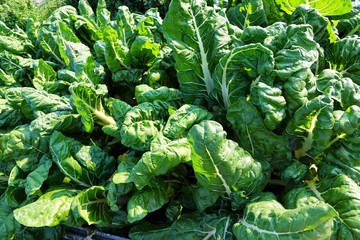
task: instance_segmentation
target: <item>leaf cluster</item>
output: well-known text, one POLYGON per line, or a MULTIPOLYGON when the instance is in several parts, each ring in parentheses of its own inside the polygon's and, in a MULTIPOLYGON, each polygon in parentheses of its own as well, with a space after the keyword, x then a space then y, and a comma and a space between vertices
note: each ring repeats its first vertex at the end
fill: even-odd
POLYGON ((359 5, 350 1, 316 1, 256 0, 234 1, 173 0, 168 6, 165 17, 155 8, 159 2, 126 2, 129 6, 120 4, 116 12, 108 9, 109 2, 80 0, 75 7, 70 5, 60 7, 43 20, 29 18, 24 29, 19 27, 9 28, 4 22, 0 24, 0 239, 60 239, 68 227, 91 227, 120 236, 138 239, 360 239, 360 171, 360 68, 359 5))

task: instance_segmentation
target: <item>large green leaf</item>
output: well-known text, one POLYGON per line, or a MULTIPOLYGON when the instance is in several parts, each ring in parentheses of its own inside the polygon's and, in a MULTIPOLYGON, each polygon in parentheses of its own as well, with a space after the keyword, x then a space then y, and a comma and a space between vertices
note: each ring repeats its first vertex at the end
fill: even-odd
POLYGON ((245 150, 239 147, 237 143, 226 138, 226 133, 220 124, 214 121, 206 120, 198 124, 194 125, 190 130, 188 134, 188 139, 191 149, 191 158, 196 177, 199 183, 210 190, 217 192, 230 198, 233 193, 240 191, 246 196, 262 190, 268 179, 268 174, 262 164, 254 160, 250 154, 245 150))
POLYGON ((177 71, 181 89, 187 102, 199 102, 207 99, 214 89, 214 84, 212 74, 218 61, 227 51, 230 41, 229 34, 227 28, 227 20, 220 14, 215 11, 212 7, 208 7, 205 0, 187 0, 185 1, 175 0, 171 2, 169 9, 163 23, 164 32, 168 42, 174 51, 176 63, 175 67, 177 71))
POLYGON ((360 50, 360 37, 356 35, 354 35, 341 39, 333 43, 329 49, 327 53, 327 57, 330 65, 330 68, 341 72, 344 77, 350 77, 356 84, 360 85, 360 62, 359 58, 360 50))
POLYGON ((109 224, 111 220, 111 213, 109 205, 107 203, 105 192, 105 188, 101 186, 92 186, 91 188, 81 191, 75 198, 77 209, 81 217, 90 225, 92 224, 105 225, 109 224))
POLYGON ((85 167, 80 164, 75 158, 73 150, 72 152, 73 145, 72 141, 63 135, 59 132, 55 131, 52 135, 50 139, 50 150, 53 160, 57 165, 63 174, 67 176, 73 181, 78 184, 85 187, 93 186, 96 180, 94 174, 85 167))
POLYGON ((28 198, 34 195, 37 196, 35 195, 41 196, 42 194, 41 188, 43 184, 47 179, 49 175, 49 171, 51 167, 53 162, 52 161, 48 156, 44 155, 42 159, 40 161, 36 169, 28 174, 26 178, 25 188, 25 192, 28 198))
POLYGON ((286 12, 288 14, 292 14, 297 6, 301 5, 302 4, 309 5, 313 8, 319 11, 322 15, 327 16, 332 16, 341 15, 351 11, 352 7, 352 3, 351 0, 316 0, 312 1, 302 0, 276 0, 277 4, 279 4, 282 10, 286 12))
POLYGON ((150 151, 143 154, 143 155, 137 164, 133 168, 131 172, 130 176, 132 180, 138 189, 142 189, 144 186, 148 185, 151 179, 157 176, 165 174, 171 169, 177 166, 182 162, 191 162, 190 154, 191 154, 189 145, 186 138, 174 140, 172 141, 163 137, 158 137, 152 141, 150 151))
POLYGON ((160 134, 164 124, 164 119, 166 119, 168 115, 167 109, 169 104, 161 101, 157 100, 152 103, 145 102, 135 106, 127 112, 120 131, 121 137, 121 143, 126 146, 140 151, 149 150, 151 142, 154 139, 160 134))
POLYGON ((26 205, 20 208, 14 210, 14 216, 17 221, 23 225, 30 227, 34 227, 55 226, 64 222, 67 220, 70 214, 71 205, 75 195, 77 194, 77 190, 63 189, 56 189, 48 192, 42 195, 39 199, 32 203, 26 205))
POLYGON ((262 114, 265 115, 264 122, 265 125, 268 129, 273 130, 279 126, 282 120, 284 120, 286 116, 286 103, 285 99, 282 95, 281 89, 277 87, 272 87, 262 82, 258 82, 253 85, 251 89, 250 101, 256 106, 260 108, 262 114))
POLYGON ((218 100, 227 110, 230 106, 230 105, 237 101, 239 97, 246 97, 249 91, 252 81, 258 81, 270 74, 274 66, 274 62, 273 53, 267 48, 260 44, 256 43, 257 44, 250 44, 234 48, 230 53, 221 58, 219 63, 216 67, 216 71, 214 75, 215 86, 218 100))
POLYGON ((301 147, 297 149, 295 154, 297 158, 299 158, 308 155, 312 157, 315 157, 323 152, 327 148, 332 136, 333 132, 334 122, 335 122, 333 114, 333 100, 329 96, 325 95, 321 95, 309 101, 295 112, 293 117, 287 124, 286 131, 288 134, 295 135, 301 138, 301 147))
POLYGON ((143 219, 147 214, 155 211, 161 208, 165 204, 169 201, 168 188, 167 184, 159 182, 156 187, 147 187, 142 190, 136 192, 132 194, 127 205, 128 215, 128 221, 131 223, 143 219))
POLYGON ((33 170, 37 167, 37 163, 38 163, 42 156, 48 154, 49 148, 49 138, 41 135, 40 131, 33 131, 26 125, 11 131, 8 136, 9 137, 8 141, 3 143, 1 146, 2 155, 1 156, 1 160, 7 162, 14 161, 23 171, 28 172, 33 170))
POLYGON ((334 219, 334 225, 331 233, 333 239, 347 239, 354 240, 359 238, 360 234, 360 220, 359 213, 360 199, 359 195, 360 187, 350 178, 343 174, 339 173, 335 175, 329 176, 329 170, 335 169, 334 167, 328 168, 324 168, 320 167, 319 169, 320 177, 319 182, 316 182, 316 178, 307 182, 307 187, 300 188, 296 188, 289 192, 285 197, 285 201, 289 202, 293 201, 292 205, 294 204, 299 205, 300 204, 307 207, 325 203, 329 206, 331 206, 336 213, 334 219))
POLYGON ((231 23, 239 27, 244 30, 245 29, 250 26, 266 26, 268 22, 267 17, 265 13, 263 1, 261 0, 245 0, 239 4, 230 8, 227 12, 227 16, 230 22, 231 23))
POLYGON ((135 87, 135 96, 137 103, 150 102, 154 102, 155 100, 159 100, 167 102, 167 101, 171 102, 172 101, 179 101, 182 99, 182 95, 180 91, 177 89, 173 88, 169 88, 165 86, 160 87, 156 89, 153 88, 145 84, 140 84, 135 87))
POLYGON ((84 125, 85 131, 89 132, 93 132, 95 121, 101 125, 116 125, 115 121, 112 117, 108 115, 104 107, 104 99, 108 92, 106 85, 94 85, 90 83, 73 83, 69 89, 71 96, 72 103, 75 107, 77 111, 82 117, 81 121, 82 121, 84 125))
POLYGON ((215 214, 205 214, 194 213, 183 215, 172 224, 171 226, 167 225, 163 226, 159 225, 147 225, 145 224, 136 226, 130 230, 130 238, 136 240, 144 239, 147 240, 154 239, 158 240, 175 239, 173 240, 190 239, 198 240, 205 239, 219 239, 228 240, 233 239, 233 235, 231 232, 231 221, 230 217, 222 216, 224 217, 218 216, 215 214))
POLYGON ((110 27, 108 27, 103 30, 105 46, 104 49, 105 50, 104 54, 106 62, 107 65, 111 72, 115 73, 123 69, 129 69, 128 62, 126 55, 127 56, 129 50, 122 42, 118 37, 117 31, 110 27))
POLYGON ((328 204, 321 202, 314 204, 293 209, 286 209, 278 202, 276 200, 275 196, 269 193, 262 196, 254 202, 248 204, 245 209, 244 217, 237 222, 233 227, 233 231, 237 239, 320 239, 329 239, 333 233, 334 219, 337 215, 337 212, 328 204))
POLYGON ((281 168, 290 164, 291 152, 289 140, 287 137, 278 135, 266 128, 260 114, 254 105, 243 98, 240 98, 235 104, 231 105, 227 113, 226 117, 230 122, 233 129, 236 133, 240 140, 240 145, 248 151, 257 159, 263 159, 268 161, 274 168, 281 168))
POLYGON ((13 239, 15 235, 15 234, 19 232, 21 228, 21 226, 19 222, 15 220, 13 212, 13 209, 3 202, 3 198, 0 198, 0 202, 1 206, 0 211, 0 238, 3 239, 13 239))
POLYGON ((199 123, 204 120, 209 120, 214 116, 205 109, 199 106, 195 105, 184 104, 184 105, 171 114, 167 122, 163 131, 164 135, 167 137, 174 139, 180 138, 185 136, 190 128, 195 124, 199 123))

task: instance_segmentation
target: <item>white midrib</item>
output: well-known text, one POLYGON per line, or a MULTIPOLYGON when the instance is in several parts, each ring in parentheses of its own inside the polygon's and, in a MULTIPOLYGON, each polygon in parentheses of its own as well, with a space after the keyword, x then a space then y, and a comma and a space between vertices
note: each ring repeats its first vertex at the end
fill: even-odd
POLYGON ((225 190, 229 197, 231 197, 231 190, 229 186, 226 182, 222 175, 221 174, 215 163, 213 158, 212 158, 211 154, 207 148, 206 147, 206 151, 209 157, 209 159, 210 159, 215 170, 216 175, 218 176, 222 183, 222 184, 225 189, 225 190))
POLYGON ((311 123, 309 130, 308 136, 307 137, 303 143, 301 150, 301 152, 299 158, 305 156, 306 156, 306 152, 312 148, 313 138, 313 132, 316 126, 317 121, 318 117, 321 112, 322 109, 319 110, 321 111, 318 111, 312 120, 311 123))
POLYGON ((198 40, 198 44, 200 52, 201 62, 201 66, 204 77, 201 79, 204 81, 205 85, 208 95, 214 90, 214 83, 209 69, 209 65, 207 61, 207 56, 205 51, 204 46, 199 29, 194 15, 192 11, 190 11, 190 12, 195 29, 196 36, 198 40))
POLYGON ((262 229, 255 225, 249 223, 244 219, 240 219, 239 222, 246 227, 251 229, 262 234, 276 235, 277 236, 284 235, 297 234, 305 232, 306 230, 290 232, 280 232, 270 231, 263 229, 262 229))

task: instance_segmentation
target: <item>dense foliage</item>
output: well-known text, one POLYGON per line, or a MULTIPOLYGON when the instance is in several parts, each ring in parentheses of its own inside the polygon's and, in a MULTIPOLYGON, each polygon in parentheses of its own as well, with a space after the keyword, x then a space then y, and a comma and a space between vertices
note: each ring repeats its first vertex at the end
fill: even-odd
POLYGON ((44 21, 28 20, 25 31, 18 27, 10 28, 0 21, 0 239, 60 239, 67 227, 90 225, 109 233, 134 239, 360 239, 360 4, 345 0, 318 1, 282 0, 207 1, 203 0, 172 0, 163 19, 155 7, 143 13, 132 11, 122 4, 113 17, 104 0, 99 0, 95 9, 85 0, 80 0, 77 7, 61 6, 44 21))

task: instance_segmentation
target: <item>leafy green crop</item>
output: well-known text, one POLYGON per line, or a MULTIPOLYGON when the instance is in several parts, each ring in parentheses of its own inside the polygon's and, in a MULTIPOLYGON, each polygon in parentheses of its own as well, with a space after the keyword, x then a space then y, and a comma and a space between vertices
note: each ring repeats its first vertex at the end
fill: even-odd
POLYGON ((94 229, 133 239, 360 239, 360 65, 359 4, 355 2, 330 0, 318 1, 245 0, 239 1, 172 0, 169 6, 166 1, 145 1, 142 7, 135 1, 119 7, 117 12, 110 11, 105 0, 90 3, 86 0, 79 0, 77 7, 65 6, 59 8, 43 21, 28 19, 26 28, 11 28, 0 22, 0 239, 60 239, 69 228, 77 226, 94 229), (166 15, 153 7, 165 5, 166 15), (131 7, 148 10, 144 12, 130 11, 131 7))

